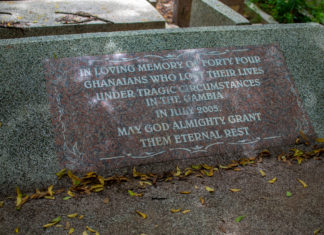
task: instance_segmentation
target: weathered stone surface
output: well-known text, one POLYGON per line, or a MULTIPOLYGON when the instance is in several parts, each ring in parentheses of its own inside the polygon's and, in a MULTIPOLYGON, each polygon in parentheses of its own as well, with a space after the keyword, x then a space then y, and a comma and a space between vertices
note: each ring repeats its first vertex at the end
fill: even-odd
MULTIPOLYGON (((0 191, 14 190, 15 184, 27 188, 55 183, 55 174, 61 167, 55 144, 56 131, 51 119, 56 117, 51 114, 49 93, 46 89, 46 84, 44 64, 47 59, 58 59, 89 56, 100 56, 124 53, 128 55, 134 53, 157 54, 165 50, 181 50, 205 48, 215 48, 220 49, 253 47, 262 48, 275 43, 282 54, 280 61, 286 63, 290 77, 295 83, 296 90, 301 99, 298 105, 307 113, 315 132, 320 136, 324 136, 323 113, 323 73, 324 63, 323 59, 324 37, 323 26, 316 24, 295 24, 291 25, 278 25, 227 27, 145 31, 55 36, 16 39, 0 40, 0 79, 1 83, 0 90, 1 109, 0 118, 2 125, 0 129, 0 191)), ((234 154, 215 155, 201 158, 207 161, 218 163, 242 157, 244 153, 239 152, 234 154)), ((168 162, 146 165, 145 170, 163 171, 171 168, 168 162)), ((266 100, 270 102, 275 102, 277 98, 283 100, 286 93, 278 95, 274 89, 275 96, 266 100)), ((171 163, 173 169, 175 164, 184 165, 192 163, 189 158, 171 163)), ((115 172, 123 173, 131 168, 122 168, 115 172)), ((288 107, 282 106, 283 113, 288 107)), ((112 171, 107 170, 106 174, 112 171)))
POLYGON ((145 0, 131 1, 133 0, 110 0, 88 1, 75 1, 77 0, 67 1, 56 0, 38 1, 4 1, 0 2, 0 10, 1 8, 0 18, 0 38, 11 38, 48 35, 70 34, 96 32, 104 32, 130 30, 149 29, 165 28, 165 21, 163 18, 150 3, 145 0), (85 16, 90 14, 92 17, 85 16), (115 23, 111 25, 110 21, 115 23))
POLYGON ((190 18, 190 27, 211 26, 232 25, 236 25, 249 24, 249 21, 241 15, 227 6, 221 2, 216 0, 192 0, 190 18))

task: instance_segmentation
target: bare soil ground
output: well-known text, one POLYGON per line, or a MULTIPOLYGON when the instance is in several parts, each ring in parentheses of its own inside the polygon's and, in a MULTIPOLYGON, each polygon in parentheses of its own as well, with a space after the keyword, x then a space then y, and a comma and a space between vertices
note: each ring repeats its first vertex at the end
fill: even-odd
MULTIPOLYGON (((264 158, 262 162, 242 167, 240 171, 220 169, 211 177, 206 176, 198 177, 194 174, 183 177, 174 177, 171 182, 162 181, 152 185, 145 184, 141 186, 138 179, 132 178, 127 182, 113 184, 106 186, 104 191, 87 195, 78 195, 68 200, 63 200, 67 193, 55 195, 55 200, 43 199, 32 200, 23 205, 20 211, 15 209, 16 196, 0 198, 5 203, 0 210, 0 234, 20 234, 67 234, 72 227, 75 234, 95 234, 88 231, 86 225, 102 234, 177 234, 247 234, 251 235, 272 234, 316 234, 320 229, 324 230, 324 165, 323 158, 311 159, 304 161, 300 165, 295 162, 291 164, 280 162, 274 157, 264 158), (55 225, 48 228, 42 226, 61 216, 61 221, 55 225), (143 195, 142 197, 131 196, 127 190, 143 195), (147 218, 141 217, 136 211, 147 214, 147 218), (67 214, 79 214, 74 218, 68 218, 67 214), (206 186, 213 188, 214 192, 207 191, 206 186), (302 186, 298 179, 306 183, 307 187, 302 186), (240 192, 233 192, 229 189, 240 189, 240 192), (181 209, 173 214, 171 209, 181 209), (263 170, 266 175, 262 176, 259 170, 263 170), (275 176, 277 181, 269 183, 275 176), (239 222, 238 216, 243 216, 239 222), (287 192, 292 193, 288 198, 287 192)), ((181 170, 182 176, 185 171, 181 170)))

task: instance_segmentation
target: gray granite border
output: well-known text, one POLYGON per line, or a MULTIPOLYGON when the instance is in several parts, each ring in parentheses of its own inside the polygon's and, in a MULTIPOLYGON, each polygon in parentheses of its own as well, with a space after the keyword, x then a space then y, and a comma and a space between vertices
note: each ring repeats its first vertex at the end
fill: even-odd
MULTIPOLYGON (((56 155, 43 69, 43 61, 48 58, 60 58, 90 55, 102 55, 123 52, 144 52, 166 50, 177 50, 193 48, 203 48, 257 45, 277 44, 283 52, 289 70, 302 101, 304 109, 308 114, 316 132, 320 137, 324 137, 324 122, 323 118, 324 102, 323 92, 324 88, 324 60, 324 27, 316 23, 303 24, 246 26, 203 27, 199 28, 118 32, 36 37, 0 40, 0 62, 1 66, 0 75, 0 120, 2 124, 0 131, 0 192, 14 191, 16 184, 25 189, 45 186, 56 181, 55 174, 60 168, 56 155)), ((172 169, 176 163, 183 167, 191 161, 179 161, 167 163, 156 163, 142 168, 157 172, 172 169)), ((202 159, 211 163, 223 163, 233 159, 241 158, 240 153, 229 156, 213 156, 202 159)), ((129 172, 131 168, 118 169, 115 173, 122 173, 129 172)), ((107 175, 113 172, 103 172, 107 175)))

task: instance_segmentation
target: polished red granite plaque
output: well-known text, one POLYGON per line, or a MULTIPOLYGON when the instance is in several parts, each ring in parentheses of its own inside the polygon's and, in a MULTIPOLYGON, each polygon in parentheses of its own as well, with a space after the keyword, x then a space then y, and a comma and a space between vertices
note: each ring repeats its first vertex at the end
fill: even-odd
POLYGON ((266 45, 226 48, 210 48, 124 54, 116 54, 101 56, 89 56, 49 60, 45 63, 48 94, 58 155, 63 166, 72 169, 86 170, 119 167, 173 159, 178 159, 227 153, 240 153, 247 156, 255 150, 267 147, 293 143, 300 129, 312 134, 312 128, 303 110, 291 77, 288 72, 282 53, 277 45, 266 45))

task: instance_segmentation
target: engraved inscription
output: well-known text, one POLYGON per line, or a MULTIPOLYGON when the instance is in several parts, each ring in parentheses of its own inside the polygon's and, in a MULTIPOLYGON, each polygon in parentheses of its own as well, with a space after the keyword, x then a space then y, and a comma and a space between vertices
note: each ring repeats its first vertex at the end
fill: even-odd
POLYGON ((93 169, 103 167, 116 167, 147 162, 241 151, 246 155, 259 148, 292 141, 300 129, 310 133, 312 129, 306 115, 299 106, 297 94, 284 62, 283 55, 276 45, 218 49, 215 48, 128 54, 117 54, 102 56, 91 56, 50 60, 45 63, 47 83, 58 153, 63 165, 72 168, 93 169))

